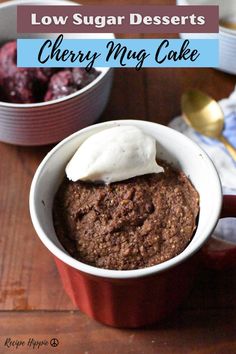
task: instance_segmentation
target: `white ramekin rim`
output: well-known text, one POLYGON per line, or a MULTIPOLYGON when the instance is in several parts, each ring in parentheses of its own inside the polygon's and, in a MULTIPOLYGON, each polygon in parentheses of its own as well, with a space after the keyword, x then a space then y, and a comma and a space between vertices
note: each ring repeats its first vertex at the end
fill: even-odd
POLYGON ((205 152, 194 142, 182 134, 168 127, 156 123, 131 119, 125 120, 125 124, 147 124, 153 126, 158 125, 160 129, 166 129, 171 130, 173 134, 181 136, 182 141, 192 145, 193 149, 202 155, 209 171, 214 174, 216 191, 214 210, 211 210, 208 224, 205 230, 205 235, 203 239, 199 239, 194 242, 194 246, 191 247, 192 241, 182 253, 171 259, 154 266, 140 269, 130 270, 110 270, 94 267, 81 262, 73 258, 68 254, 57 247, 46 234, 41 227, 37 216, 35 200, 35 194, 37 191, 37 183, 40 176, 43 172, 48 162, 52 156, 78 134, 82 134, 90 131, 99 125, 101 127, 107 127, 112 126, 115 124, 122 124, 123 120, 111 121, 97 124, 83 129, 69 136, 58 144, 48 153, 39 166, 34 176, 30 190, 29 203, 30 213, 33 225, 40 239, 52 254, 65 263, 74 268, 82 272, 98 277, 118 279, 129 279, 152 275, 158 273, 165 271, 181 263, 198 251, 210 236, 218 221, 222 205, 222 190, 219 177, 214 165, 205 152))

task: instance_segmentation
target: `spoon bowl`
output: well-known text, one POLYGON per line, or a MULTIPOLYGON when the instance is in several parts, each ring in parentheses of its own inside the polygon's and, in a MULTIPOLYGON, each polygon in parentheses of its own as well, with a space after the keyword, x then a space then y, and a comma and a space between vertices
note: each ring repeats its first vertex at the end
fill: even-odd
POLYGON ((211 138, 217 139, 223 143, 234 160, 236 160, 236 150, 227 140, 223 135, 224 123, 224 114, 220 106, 214 99, 200 91, 195 89, 191 89, 182 95, 181 101, 182 113, 183 117, 187 124, 201 134, 211 138))

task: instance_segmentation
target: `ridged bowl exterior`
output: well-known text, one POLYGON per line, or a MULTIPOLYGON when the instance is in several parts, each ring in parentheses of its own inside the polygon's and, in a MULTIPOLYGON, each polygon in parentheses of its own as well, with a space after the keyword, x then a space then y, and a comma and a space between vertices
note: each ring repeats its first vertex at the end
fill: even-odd
POLYGON ((65 290, 75 305, 83 312, 92 318, 104 324, 116 327, 125 328, 132 328, 146 326, 157 322, 166 317, 176 309, 186 298, 190 291, 199 267, 198 261, 198 257, 194 256, 183 263, 164 272, 149 276, 139 278, 123 279, 116 279, 97 277, 85 273, 71 267, 55 257, 55 261, 65 290))
POLYGON ((72 133, 93 123, 99 118, 107 104, 111 88, 113 71, 109 69, 105 75, 87 90, 70 98, 49 104, 37 106, 27 107, 16 105, 7 106, 0 103, 0 141, 18 145, 43 145, 53 143, 61 140, 72 133))

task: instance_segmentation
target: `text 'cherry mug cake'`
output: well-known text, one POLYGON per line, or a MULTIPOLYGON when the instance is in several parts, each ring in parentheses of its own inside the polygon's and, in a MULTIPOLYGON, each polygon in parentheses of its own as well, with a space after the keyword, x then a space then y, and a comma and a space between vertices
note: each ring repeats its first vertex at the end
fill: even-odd
POLYGON ((115 270, 131 270, 150 267, 168 260, 178 255, 187 247, 193 236, 197 223, 197 218, 199 211, 199 195, 189 179, 183 172, 165 161, 157 158, 156 140, 137 127, 128 125, 113 127, 93 134, 82 143, 66 167, 66 175, 54 198, 53 213, 54 226, 58 238, 63 246, 72 257, 86 264, 101 268, 115 270))

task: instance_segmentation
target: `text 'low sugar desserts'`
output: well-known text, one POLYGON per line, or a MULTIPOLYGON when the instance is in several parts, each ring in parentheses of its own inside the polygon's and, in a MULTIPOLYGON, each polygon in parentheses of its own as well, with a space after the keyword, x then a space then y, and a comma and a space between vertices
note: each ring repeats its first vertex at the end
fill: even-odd
POLYGON ((66 173, 69 178, 65 177, 54 199, 53 213, 55 230, 58 237, 63 246, 72 256, 80 261, 93 266, 107 269, 124 270, 129 270, 153 266, 174 257, 183 251, 191 240, 196 226, 196 221, 199 211, 199 195, 185 174, 164 161, 157 159, 156 144, 155 140, 136 127, 128 126, 118 126, 104 130, 93 135, 82 143, 66 167, 66 173))
POLYGON ((92 69, 88 72, 83 68, 74 68, 70 69, 56 68, 23 68, 17 67, 17 46, 16 41, 11 41, 4 44, 0 49, 0 101, 3 101, 11 103, 36 103, 45 101, 49 101, 65 97, 83 88, 93 81, 99 74, 98 70, 92 69))

